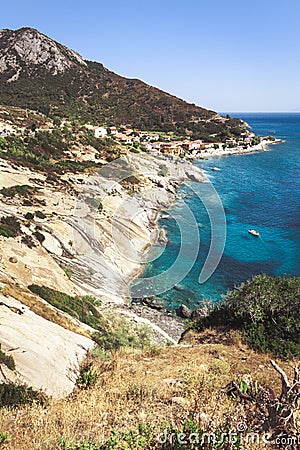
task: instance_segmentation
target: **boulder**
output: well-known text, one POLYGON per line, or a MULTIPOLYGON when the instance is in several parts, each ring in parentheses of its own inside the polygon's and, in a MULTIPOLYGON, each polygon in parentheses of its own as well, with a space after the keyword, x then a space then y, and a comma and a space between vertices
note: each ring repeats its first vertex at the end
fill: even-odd
POLYGON ((186 319, 190 319, 192 315, 192 313, 191 311, 186 305, 182 304, 176 311, 176 312, 178 316, 186 319))

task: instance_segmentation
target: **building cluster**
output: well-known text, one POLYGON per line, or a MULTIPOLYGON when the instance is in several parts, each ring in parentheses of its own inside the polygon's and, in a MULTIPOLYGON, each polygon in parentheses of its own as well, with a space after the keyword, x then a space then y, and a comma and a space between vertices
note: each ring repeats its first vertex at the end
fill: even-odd
POLYGON ((121 144, 135 147, 139 147, 149 153, 154 154, 159 153, 179 157, 187 154, 192 155, 196 155, 199 151, 211 148, 213 144, 209 143, 205 143, 201 140, 196 140, 192 141, 187 139, 175 140, 170 137, 170 135, 166 135, 162 133, 156 133, 145 131, 139 131, 128 128, 120 127, 120 129, 113 127, 106 128, 89 125, 86 125, 81 128, 81 132, 87 131, 93 133, 96 138, 100 138, 111 137, 121 144))

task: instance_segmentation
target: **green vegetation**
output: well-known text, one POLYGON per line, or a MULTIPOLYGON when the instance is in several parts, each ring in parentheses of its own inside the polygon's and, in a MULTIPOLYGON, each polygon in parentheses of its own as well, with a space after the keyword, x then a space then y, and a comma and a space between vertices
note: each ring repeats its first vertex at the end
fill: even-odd
POLYGON ((112 324, 108 326, 102 323, 102 326, 98 326, 98 331, 92 335, 93 340, 97 343, 100 348, 106 351, 110 351, 118 349, 122 347, 141 348, 150 346, 150 341, 148 329, 145 327, 135 327, 125 320, 121 320, 112 324))
POLYGON ((258 136, 254 136, 252 140, 251 145, 254 146, 260 144, 261 140, 262 139, 258 136))
POLYGON ((78 386, 82 389, 87 389, 94 385, 95 385, 96 382, 99 376, 98 372, 94 369, 92 363, 89 363, 81 368, 79 377, 78 378, 76 382, 77 386, 78 386))
POLYGON ((193 328, 201 332, 206 328, 223 326, 240 330, 247 343, 253 348, 263 352, 270 352, 277 356, 284 358, 300 357, 300 278, 272 277, 265 275, 259 275, 228 293, 224 301, 217 304, 208 316, 194 323, 193 328))
POLYGON ((0 364, 4 364, 11 370, 15 370, 15 363, 13 357, 10 355, 8 355, 1 350, 1 343, 0 346, 0 364))
POLYGON ((65 268, 63 269, 68 278, 71 278, 72 276, 72 272, 69 268, 65 268))
POLYGON ((21 230, 20 225, 17 219, 13 216, 8 216, 6 217, 2 217, 0 220, 0 235, 5 237, 8 238, 13 237, 13 238, 21 234, 21 230))
MULTIPOLYGON (((20 164, 45 173, 50 177, 56 174, 59 175, 68 171, 75 172, 81 172, 93 168, 101 168, 100 164, 89 161, 77 161, 66 159, 66 153, 71 146, 77 143, 78 135, 66 127, 64 128, 55 128, 51 131, 37 131, 32 135, 24 137, 12 134, 6 137, 0 137, 0 157, 14 163, 20 164)), ((119 152, 112 140, 107 140, 103 141, 94 137, 91 133, 87 133, 86 145, 92 145, 98 152, 98 157, 106 160, 111 161, 119 157, 119 152)), ((5 188, 2 191, 3 195, 10 196, 18 194, 29 198, 29 192, 31 195, 30 186, 23 186, 21 187, 5 188)), ((79 140, 84 140, 85 135, 80 135, 79 140)))
POLYGON ((27 212, 25 216, 24 216, 26 220, 33 220, 34 219, 34 215, 32 213, 28 212, 28 214, 27 212))
POLYGON ((0 383, 0 403, 2 407, 6 406, 15 408, 26 404, 31 404, 35 402, 43 404, 46 402, 46 396, 40 392, 33 390, 32 388, 25 385, 16 385, 12 383, 0 383))
POLYGON ((5 443, 6 440, 7 442, 8 436, 8 435, 2 432, 0 432, 0 444, 5 443))
POLYGON ((94 197, 86 197, 85 200, 86 203, 92 207, 96 209, 100 212, 103 210, 103 205, 101 201, 98 198, 94 197))
POLYGON ((168 170, 166 165, 162 164, 160 164, 159 167, 158 176, 163 176, 163 177, 167 175, 168 174, 168 170))
POLYGON ((220 427, 213 433, 206 431, 198 426, 192 419, 187 419, 182 426, 175 426, 168 423, 161 429, 161 433, 157 433, 152 425, 139 423, 136 430, 122 430, 112 429, 109 437, 102 446, 93 441, 87 441, 80 443, 71 442, 66 439, 62 438, 59 443, 63 450, 146 450, 154 449, 159 450, 196 450, 202 449, 211 450, 237 450, 242 449, 242 439, 237 432, 234 440, 231 435, 232 429, 228 426, 224 429, 220 427))
POLYGON ((85 441, 81 443, 76 442, 72 441, 68 441, 67 439, 63 438, 59 440, 59 444, 62 449, 63 450, 102 450, 102 447, 93 441, 85 441))
POLYGON ((80 296, 73 297, 59 291, 54 290, 45 286, 31 285, 30 284, 29 288, 32 292, 38 295, 52 305, 57 308, 65 312, 83 322, 93 327, 97 327, 98 322, 101 321, 102 317, 94 305, 93 297, 78 297, 80 296))
POLYGON ((36 188, 33 187, 28 185, 18 185, 10 187, 7 188, 5 187, 0 190, 0 194, 1 194, 6 197, 11 198, 16 196, 17 195, 21 197, 27 198, 27 199, 32 197, 32 195, 36 192, 36 188))
POLYGON ((128 322, 124 320, 111 320, 104 317, 97 308, 99 305, 99 300, 91 296, 73 297, 59 291, 54 290, 44 286, 30 285, 29 289, 36 294, 57 308, 65 312, 95 329, 96 331, 91 337, 98 345, 102 349, 106 351, 111 351, 123 347, 144 347, 150 344, 148 329, 133 326, 128 322))
POLYGON ((45 219, 46 217, 46 216, 43 212, 39 211, 36 211, 35 214, 36 217, 41 219, 45 219))

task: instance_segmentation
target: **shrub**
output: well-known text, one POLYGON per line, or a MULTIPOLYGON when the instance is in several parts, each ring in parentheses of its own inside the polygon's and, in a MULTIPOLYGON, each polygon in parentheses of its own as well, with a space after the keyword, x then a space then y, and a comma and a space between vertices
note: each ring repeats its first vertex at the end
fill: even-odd
POLYGON ((38 295, 45 300, 55 307, 67 313, 92 327, 96 327, 98 323, 102 318, 100 314, 94 305, 92 299, 94 297, 81 297, 77 296, 73 297, 69 295, 59 291, 47 287, 45 286, 31 285, 28 286, 31 291, 38 295))
POLYGON ((0 364, 4 364, 11 370, 15 370, 15 363, 13 357, 10 355, 5 354, 1 349, 1 343, 0 346, 0 364))
POLYGON ((45 238, 45 236, 41 233, 39 231, 35 231, 33 234, 40 243, 44 242, 45 238))
POLYGON ((37 402, 43 404, 46 402, 46 396, 40 392, 33 390, 32 388, 25 385, 16 385, 12 383, 0 383, 0 402, 1 406, 15 407, 19 407, 21 405, 28 404, 32 404, 33 402, 37 402))
POLYGON ((17 219, 13 216, 8 216, 6 217, 2 217, 0 220, 0 235, 1 235, 7 238, 11 237, 15 237, 21 234, 21 230, 20 225, 17 219))
POLYGON ((76 382, 76 383, 79 387, 83 389, 87 389, 95 384, 99 376, 98 371, 94 370, 92 365, 91 363, 82 367, 80 371, 80 374, 76 382))
POLYGON ((33 187, 28 185, 18 185, 10 187, 7 188, 5 187, 0 190, 0 193, 4 196, 10 198, 15 197, 13 196, 19 195, 20 197, 29 198, 33 195, 36 189, 36 188, 33 187))
POLYGON ((23 235, 25 236, 22 236, 21 242, 28 246, 29 249, 30 247, 30 249, 34 247, 36 247, 36 245, 33 240, 31 236, 27 235, 23 235))
POLYGON ((279 357, 287 358, 300 356, 300 278, 274 277, 259 274, 250 281, 243 283, 237 288, 227 294, 226 298, 213 309, 208 316, 195 323, 194 328, 201 331, 208 327, 224 326, 240 330, 246 341, 252 348, 265 352, 270 352, 279 357))
POLYGON ((102 450, 102 446, 99 445, 93 441, 86 441, 81 443, 71 442, 64 438, 61 438, 59 442, 60 447, 64 450, 102 450))
POLYGON ((38 210, 38 211, 35 212, 35 216, 41 219, 45 219, 46 217, 46 215, 42 212, 38 210))
POLYGON ((106 351, 110 351, 122 348, 123 347, 139 348, 143 348, 150 345, 149 331, 145 328, 136 328, 132 326, 127 322, 123 320, 113 324, 113 327, 107 327, 107 324, 103 323, 102 326, 98 327, 98 331, 92 335, 93 340, 97 343, 99 347, 106 351))
POLYGON ((33 214, 28 212, 27 214, 26 212, 25 219, 27 220, 31 220, 35 217, 34 216, 33 214))
POLYGON ((0 432, 0 444, 4 443, 8 438, 8 435, 2 432, 0 432))
POLYGON ((166 176, 168 172, 167 166, 163 164, 160 164, 159 167, 158 176, 166 176))

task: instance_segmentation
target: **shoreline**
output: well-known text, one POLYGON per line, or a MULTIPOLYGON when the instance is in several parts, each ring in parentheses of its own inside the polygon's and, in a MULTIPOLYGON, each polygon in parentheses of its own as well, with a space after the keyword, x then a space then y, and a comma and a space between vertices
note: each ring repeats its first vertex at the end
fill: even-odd
MULTIPOLYGON (((212 152, 205 158, 194 158, 191 162, 194 168, 195 166, 194 162, 198 160, 227 156, 247 155, 248 154, 257 153, 267 151, 269 146, 283 142, 280 138, 273 141, 263 139, 261 143, 243 150, 239 149, 232 149, 218 150, 212 149, 212 152)), ((140 309, 136 308, 137 304, 130 304, 128 308, 130 312, 133 309, 138 310, 139 317, 143 318, 151 316, 154 324, 159 326, 159 322, 161 315, 156 314, 151 307, 147 306, 141 300, 140 309)), ((158 210, 155 219, 155 228, 158 232, 158 237, 160 229, 157 222, 161 213, 166 210, 176 202, 176 197, 173 202, 166 207, 158 210)), ((131 282, 130 285, 143 273, 143 265, 141 262, 141 265, 137 272, 130 277, 131 282)), ((184 323, 174 310, 172 313, 173 321, 177 322, 180 329, 184 323)), ((164 309, 161 314, 166 318, 170 318, 170 312, 164 309)), ((204 172, 202 170, 204 178, 199 182, 206 182, 207 180, 204 172)), ((143 256, 151 246, 151 245, 146 245, 143 256)), ((181 180, 180 185, 189 180, 181 180)), ((154 245, 159 241, 151 243, 154 245)))

